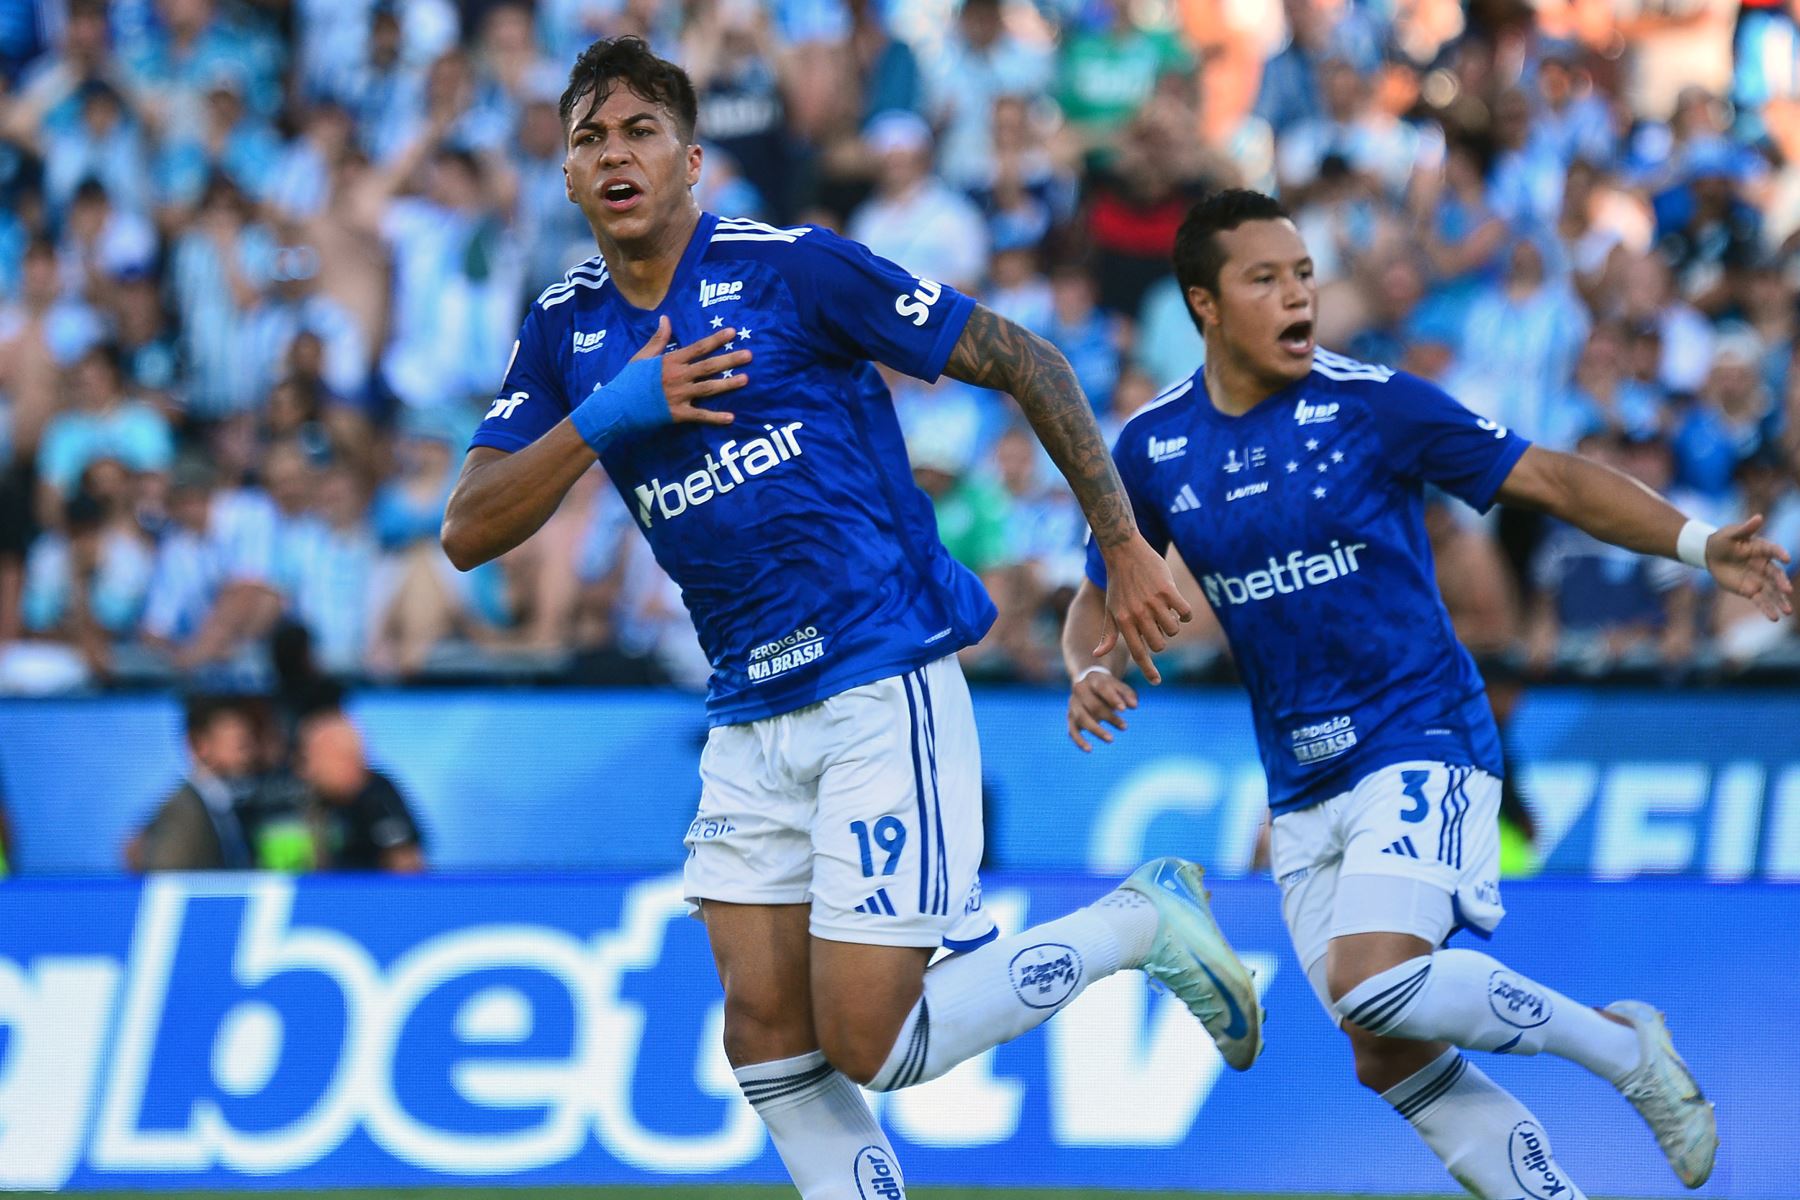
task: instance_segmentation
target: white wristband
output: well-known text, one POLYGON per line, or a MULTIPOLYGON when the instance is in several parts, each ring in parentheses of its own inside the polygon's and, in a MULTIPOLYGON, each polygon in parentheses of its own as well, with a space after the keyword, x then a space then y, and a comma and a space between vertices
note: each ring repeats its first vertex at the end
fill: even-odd
POLYGON ((1706 546, 1711 535, 1717 531, 1717 527, 1696 519, 1688 519, 1679 533, 1677 543, 1677 556, 1682 562, 1701 570, 1707 569, 1706 546))
POLYGON ((1115 675, 1106 665, 1096 664, 1087 667, 1078 674, 1072 682, 1078 684, 1090 675, 1097 673, 1104 673, 1110 676, 1115 675))

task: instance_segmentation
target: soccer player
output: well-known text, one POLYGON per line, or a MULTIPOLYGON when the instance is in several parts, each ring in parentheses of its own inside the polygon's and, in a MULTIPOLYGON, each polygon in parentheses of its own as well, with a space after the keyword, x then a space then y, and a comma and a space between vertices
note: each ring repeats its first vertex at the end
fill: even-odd
MULTIPOLYGON (((1114 451, 1141 529, 1155 548, 1177 547, 1221 621, 1248 691, 1273 814, 1270 851, 1289 934, 1312 987, 1352 1041, 1357 1077, 1405 1116, 1459 1182, 1482 1198, 1579 1197, 1533 1116, 1459 1050, 1564 1056, 1612 1083, 1642 1113, 1682 1183, 1694 1188, 1709 1176, 1718 1142, 1712 1107, 1674 1049, 1660 1013, 1637 1000, 1589 1009, 1474 949, 1438 949, 1459 926, 1489 935, 1502 915, 1498 881, 1499 740, 1472 658, 1456 641, 1434 583, 1420 492, 1428 482, 1484 510, 1497 500, 1549 513, 1611 543, 1707 568, 1722 588, 1754 599, 1770 617, 1791 610, 1783 550, 1757 536, 1760 517, 1719 531, 1692 520, 1624 475, 1577 457, 1548 451, 1469 411, 1424 380, 1314 347, 1316 292, 1308 249, 1277 201, 1238 189, 1201 201, 1178 230, 1174 270, 1206 345, 1204 366, 1132 417, 1114 451)), ((1117 676, 1124 663, 1101 638, 1109 563, 1096 551, 1067 618, 1062 648, 1073 681, 1067 732, 1081 749, 1112 739, 1138 698, 1117 676)))
POLYGON ((1093 980, 1130 966, 1165 984, 1202 1020, 1232 1066, 1246 1069, 1259 1051, 1261 1012, 1251 979, 1214 924, 1192 864, 1157 859, 1090 907, 1000 942, 982 906, 976 871, 982 849, 979 757, 970 698, 954 655, 986 632, 996 612, 976 579, 942 549, 929 500, 913 485, 898 422, 875 361, 928 380, 944 375, 1012 393, 1076 492, 1108 568, 1107 641, 1122 640, 1154 679, 1151 656, 1190 614, 1161 556, 1139 535, 1111 458, 1067 361, 1049 345, 946 286, 916 277, 819 227, 782 228, 700 212, 692 192, 701 172, 693 89, 685 74, 632 37, 594 43, 578 59, 561 100, 567 193, 587 217, 600 251, 532 304, 499 396, 476 435, 445 517, 442 540, 451 561, 464 570, 522 543, 598 458, 683 596, 712 665, 699 811, 687 834, 686 892, 704 920, 725 992, 725 1051, 804 1198, 900 1197, 900 1169, 855 1083, 888 1090, 921 1082, 1048 1019, 1093 980), (926 971, 940 946, 957 952, 926 971))

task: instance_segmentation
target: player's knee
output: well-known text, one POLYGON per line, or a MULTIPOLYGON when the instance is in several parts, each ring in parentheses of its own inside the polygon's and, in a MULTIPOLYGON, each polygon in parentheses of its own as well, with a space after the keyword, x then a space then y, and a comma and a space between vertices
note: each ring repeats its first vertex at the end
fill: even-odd
POLYGON ((888 1059, 892 1046, 891 1038, 884 1042, 880 1032, 864 1028, 839 1026, 828 1030, 820 1030, 820 1048, 832 1066, 858 1084, 867 1085, 875 1079, 888 1059))
POLYGON ((728 989, 725 1006, 723 1040, 727 1058, 735 1067, 793 1057, 810 1052, 817 1047, 805 998, 784 997, 772 992, 760 992, 749 989, 728 989))
POLYGON ((1413 1074, 1419 1068, 1415 1062, 1424 1048, 1420 1043, 1371 1035, 1353 1026, 1345 1026, 1353 1048, 1355 1076, 1361 1085, 1378 1093, 1386 1092, 1413 1074))

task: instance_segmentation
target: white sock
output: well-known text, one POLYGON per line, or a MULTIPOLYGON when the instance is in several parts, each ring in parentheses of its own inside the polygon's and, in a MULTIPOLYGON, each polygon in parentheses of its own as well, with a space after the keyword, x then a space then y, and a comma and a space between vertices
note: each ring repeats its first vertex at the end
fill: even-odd
POLYGON ((1336 1011, 1347 1021, 1375 1034, 1421 1040, 1443 1040, 1466 1049, 1528 1055, 1546 1052, 1577 1063, 1616 1085, 1640 1063, 1637 1032, 1509 969, 1483 952, 1453 948, 1415 958, 1364 981, 1336 1003, 1336 1011))
POLYGON ((1117 891, 1060 919, 942 961, 926 971, 923 995, 910 1013, 885 1064, 869 1085, 872 1090, 889 1091, 934 1079, 969 1058, 1029 1031, 1059 1011, 1092 981, 1143 963, 1156 936, 1156 908, 1137 892, 1117 891))
POLYGON ((1426 1067, 1382 1095, 1407 1119, 1458 1182, 1483 1200, 1511 1200, 1521 1194, 1551 1200, 1585 1200, 1584 1194, 1573 1183, 1553 1157, 1547 1134, 1529 1111, 1453 1048, 1426 1067))
POLYGON ((763 1120, 786 1168, 803 1200, 905 1200, 903 1178, 890 1145, 858 1087, 830 1065, 823 1054, 817 1051, 796 1057, 737 1068, 733 1071, 746 1097, 763 1120))

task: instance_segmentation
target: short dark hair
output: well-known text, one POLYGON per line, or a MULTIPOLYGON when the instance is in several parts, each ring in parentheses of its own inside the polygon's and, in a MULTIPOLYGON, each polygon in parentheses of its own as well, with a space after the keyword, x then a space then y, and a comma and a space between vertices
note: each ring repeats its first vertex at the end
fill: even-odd
POLYGON ((630 92, 667 110, 674 118, 683 143, 693 143, 697 117, 697 98, 689 76, 681 67, 654 54, 644 40, 631 35, 594 41, 576 60, 559 103, 559 115, 565 134, 570 128, 577 104, 590 95, 595 105, 603 103, 616 83, 622 83, 630 92))
POLYGON ((242 699, 234 696, 215 694, 200 694, 188 697, 185 706, 185 731, 189 743, 195 743, 210 733, 217 724, 228 718, 235 718, 254 723, 242 699))
POLYGON ((1195 286, 1217 293, 1221 271, 1227 257, 1216 235, 1252 221, 1290 219, 1287 210, 1273 197, 1248 189, 1225 189, 1206 196, 1191 208, 1177 232, 1173 253, 1175 275, 1185 303, 1188 291, 1195 286))

